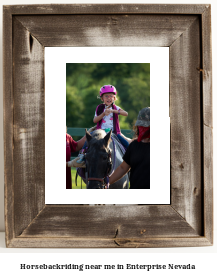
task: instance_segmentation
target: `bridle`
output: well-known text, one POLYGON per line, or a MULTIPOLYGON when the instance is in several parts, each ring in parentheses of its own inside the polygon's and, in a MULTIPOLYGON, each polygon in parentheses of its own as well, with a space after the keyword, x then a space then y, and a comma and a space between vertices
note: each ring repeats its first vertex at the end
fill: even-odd
MULTIPOLYGON (((85 171, 86 186, 88 185, 88 181, 99 181, 101 182, 104 189, 108 189, 109 187, 109 178, 112 174, 114 172, 116 159, 115 151, 115 143, 113 138, 111 138, 113 143, 114 157, 114 165, 112 162, 111 151, 109 148, 108 154, 108 158, 106 170, 104 177, 102 178, 88 177, 88 169, 86 161, 86 158, 85 161, 86 164, 85 171), (109 172, 111 171, 111 173, 109 176, 109 172), (112 167, 112 165, 113 166, 113 170, 112 167), (111 170, 112 169, 112 172, 111 170)), ((86 154, 85 155, 86 157, 86 154)))

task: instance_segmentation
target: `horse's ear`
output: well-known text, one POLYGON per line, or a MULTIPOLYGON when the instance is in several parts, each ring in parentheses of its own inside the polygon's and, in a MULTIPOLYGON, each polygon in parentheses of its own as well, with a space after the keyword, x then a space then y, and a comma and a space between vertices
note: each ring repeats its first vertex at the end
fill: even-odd
POLYGON ((92 138, 91 134, 86 130, 88 129, 85 129, 87 142, 89 145, 89 141, 90 142, 92 138))
POLYGON ((110 131, 104 138, 106 148, 107 148, 109 143, 111 140, 111 136, 112 130, 110 130, 110 131))

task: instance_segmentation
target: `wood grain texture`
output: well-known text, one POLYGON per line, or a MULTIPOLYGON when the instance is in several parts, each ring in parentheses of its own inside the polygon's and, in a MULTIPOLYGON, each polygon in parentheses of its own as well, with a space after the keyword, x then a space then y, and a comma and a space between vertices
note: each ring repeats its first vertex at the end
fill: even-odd
POLYGON ((211 83, 212 77, 212 53, 211 44, 212 46, 211 37, 211 6, 207 6, 206 9, 202 15, 202 28, 201 26, 202 32, 202 50, 203 48, 202 57, 202 65, 201 70, 203 78, 203 112, 204 116, 203 119, 204 125, 208 126, 212 128, 213 127, 212 106, 213 108, 212 99, 212 81, 211 83))
POLYGON ((122 238, 127 238, 136 237, 140 238, 153 237, 180 237, 184 235, 191 237, 199 235, 197 233, 170 205, 160 206, 153 205, 151 206, 96 206, 62 206, 46 205, 46 206, 37 218, 33 221, 29 227, 23 231, 21 237, 30 237, 36 235, 39 237, 47 236, 48 237, 82 237, 86 238, 90 237, 106 239, 115 237, 122 238))
POLYGON ((44 86, 44 48, 16 18, 13 21, 13 59, 14 69, 13 90, 14 112, 14 122, 13 126, 14 140, 14 150, 13 154, 15 163, 14 164, 14 208, 16 212, 15 217, 15 236, 19 235, 40 212, 44 205, 45 168, 45 127, 44 123, 45 117, 44 86))
POLYGON ((212 60, 211 37, 211 6, 207 6, 206 9, 202 15, 202 50, 203 48, 202 57, 202 67, 203 89, 202 94, 203 112, 202 116, 203 124, 203 144, 204 174, 204 216, 205 234, 208 239, 213 243, 213 129, 213 117, 212 110, 213 112, 212 93, 212 60))
POLYGON ((210 242, 204 237, 200 237, 190 238, 186 237, 182 238, 151 238, 141 239, 135 238, 117 239, 111 238, 111 239, 87 238, 54 238, 38 238, 34 237, 28 238, 22 238, 14 238, 7 247, 14 248, 158 248, 181 247, 188 247, 211 246, 210 242))
POLYGON ((45 4, 41 5, 18 5, 4 6, 14 15, 26 15, 30 14, 34 15, 49 14, 95 14, 121 14, 125 13, 130 14, 166 14, 183 14, 181 15, 190 14, 202 14, 208 5, 201 4, 203 5, 175 4, 165 4, 161 5, 157 4, 96 4, 45 4))
POLYGON ((78 247, 82 248, 95 247, 157 247, 202 246, 212 245, 213 240, 212 195, 212 119, 210 18, 210 5, 91 5, 84 4, 80 5, 36 5, 4 6, 4 65, 10 65, 4 69, 4 112, 5 168, 6 243, 8 247, 34 247, 67 248, 78 247), (44 148, 45 144, 44 115, 44 46, 133 46, 170 46, 170 106, 171 128, 171 206, 130 206, 44 205, 44 199, 44 148))
POLYGON ((208 240, 212 243, 213 243, 213 131, 210 127, 204 126, 204 179, 204 197, 203 201, 204 207, 204 234, 208 240))
POLYGON ((202 222, 201 215, 202 211, 201 178, 201 138, 202 134, 201 125, 201 117, 200 72, 198 69, 201 63, 200 54, 200 38, 199 17, 192 24, 170 47, 170 106, 171 130, 171 204, 184 219, 200 234, 202 230, 202 222))
POLYGON ((49 47, 72 46, 76 47, 89 46, 101 46, 99 47, 108 46, 119 46, 168 47, 187 29, 191 26, 192 22, 196 20, 197 16, 187 15, 173 16, 175 15, 129 15, 124 15, 60 15, 53 15, 30 17, 32 16, 22 16, 16 17, 33 35, 43 45, 49 47))
POLYGON ((13 193, 14 189, 13 174, 14 169, 13 150, 13 91, 12 82, 13 78, 12 45, 12 16, 8 11, 4 9, 3 12, 4 19, 3 26, 3 82, 3 89, 4 93, 3 98, 4 104, 4 172, 5 208, 5 212, 7 216, 5 219, 6 241, 6 246, 14 236, 14 208, 13 193))

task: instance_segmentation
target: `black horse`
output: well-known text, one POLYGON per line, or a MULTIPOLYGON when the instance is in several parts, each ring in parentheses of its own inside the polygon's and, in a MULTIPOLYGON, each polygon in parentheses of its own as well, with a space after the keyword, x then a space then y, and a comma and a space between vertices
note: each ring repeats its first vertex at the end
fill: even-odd
MULTIPOLYGON (((121 150, 117 143, 115 139, 111 138, 111 131, 106 135, 104 130, 99 129, 94 131, 92 135, 86 131, 86 136, 88 148, 86 155, 86 167, 87 175, 86 180, 88 178, 87 189, 101 189, 105 188, 106 179, 111 173, 114 170, 123 162, 121 150)), ((109 186, 109 189, 128 189, 129 183, 128 175, 126 175, 120 179, 120 180, 109 186)))

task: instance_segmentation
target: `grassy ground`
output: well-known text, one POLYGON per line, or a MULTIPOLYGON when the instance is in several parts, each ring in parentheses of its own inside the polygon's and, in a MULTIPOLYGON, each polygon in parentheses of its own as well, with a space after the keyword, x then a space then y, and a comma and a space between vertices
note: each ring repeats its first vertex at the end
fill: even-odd
POLYGON ((86 185, 82 180, 82 188, 81 187, 81 180, 80 176, 78 176, 77 181, 77 185, 76 187, 75 180, 76 172, 76 168, 71 167, 73 168, 71 168, 72 184, 72 189, 81 189, 86 189, 86 185))

